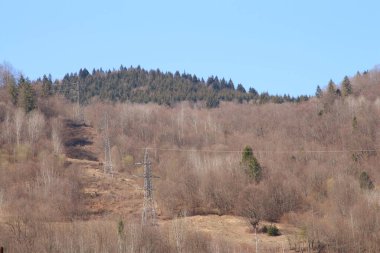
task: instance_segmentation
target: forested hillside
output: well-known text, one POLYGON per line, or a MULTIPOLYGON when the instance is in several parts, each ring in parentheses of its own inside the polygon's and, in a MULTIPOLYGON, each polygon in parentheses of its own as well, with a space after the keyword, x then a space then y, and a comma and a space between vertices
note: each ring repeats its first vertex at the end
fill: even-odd
POLYGON ((39 80, 30 80, 3 68, 1 72, 0 105, 0 245, 12 252, 255 252, 257 239, 259 252, 380 252, 379 155, 380 139, 380 72, 376 69, 345 78, 340 82, 330 81, 326 86, 317 88, 316 96, 298 104, 291 100, 280 104, 270 99, 263 104, 259 94, 234 88, 231 82, 206 82, 189 75, 171 74, 132 68, 104 72, 96 69, 91 75, 85 69, 55 82, 46 76, 39 80), (147 150, 154 175, 153 183, 154 201, 157 213, 157 226, 144 225, 141 221, 144 195, 142 173, 145 149, 147 150), (211 93, 221 101, 215 109, 195 105, 206 101, 211 93), (108 143, 113 167, 112 174, 104 168, 108 143), (77 104, 77 82, 81 88, 82 102, 77 104), (240 95, 251 102, 239 103, 240 95))
MULTIPOLYGON (((281 96, 275 95, 270 95, 266 92, 259 94, 253 87, 246 91, 242 84, 235 85, 233 81, 211 76, 206 81, 197 77, 198 76, 185 73, 180 74, 178 71, 174 73, 157 70, 146 71, 140 67, 132 67, 128 68, 121 66, 119 70, 113 70, 103 71, 102 69, 94 70, 90 73, 87 69, 80 69, 78 73, 66 74, 62 80, 56 82, 54 88, 54 92, 65 95, 65 97, 71 100, 76 100, 78 92, 77 84, 82 95, 82 102, 88 102, 92 97, 97 97, 103 101, 146 103, 151 102, 167 105, 173 105, 178 102, 185 101, 195 102, 199 101, 203 102, 209 107, 217 107, 220 101, 255 101, 262 103, 273 102, 277 103, 290 102, 300 102, 308 99, 308 96, 292 97, 288 95, 281 96)), ((35 83, 52 83, 52 80, 46 77, 40 79, 35 83)))

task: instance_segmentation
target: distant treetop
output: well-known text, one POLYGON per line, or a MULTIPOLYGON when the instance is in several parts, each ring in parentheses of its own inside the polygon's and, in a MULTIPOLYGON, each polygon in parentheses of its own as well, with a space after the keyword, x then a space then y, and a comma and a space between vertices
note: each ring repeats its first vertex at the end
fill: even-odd
MULTIPOLYGON (((126 68, 122 64, 118 70, 112 70, 105 71, 101 69, 93 69, 90 73, 86 68, 80 69, 78 73, 67 73, 61 81, 56 85, 54 85, 54 92, 62 94, 67 98, 73 101, 77 100, 77 83, 79 83, 81 91, 81 102, 85 102, 94 97, 98 97, 102 100, 113 101, 128 101, 138 103, 146 103, 150 102, 168 105, 172 105, 178 102, 185 101, 197 102, 202 101, 209 107, 217 107, 221 101, 237 101, 241 103, 252 101, 259 103, 263 103, 272 102, 276 103, 291 102, 299 102, 308 100, 308 96, 292 97, 288 95, 280 96, 279 95, 273 96, 266 93, 259 94, 254 88, 250 88, 248 93, 242 84, 238 84, 236 88, 233 81, 224 79, 217 76, 210 76, 206 81, 188 73, 181 73, 177 71, 174 74, 170 72, 163 72, 159 69, 147 71, 139 66, 126 68)), ((44 94, 50 94, 50 87, 51 81, 44 77, 44 94)))

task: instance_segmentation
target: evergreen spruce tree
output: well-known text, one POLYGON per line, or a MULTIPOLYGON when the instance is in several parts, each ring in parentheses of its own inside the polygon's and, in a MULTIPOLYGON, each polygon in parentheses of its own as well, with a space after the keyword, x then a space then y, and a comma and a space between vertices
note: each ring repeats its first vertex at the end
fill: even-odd
POLYGON ((10 96, 11 101, 13 105, 16 105, 18 101, 18 87, 15 80, 13 76, 9 74, 8 73, 5 79, 5 85, 7 86, 8 92, 10 96))
POLYGON ((237 92, 238 91, 242 93, 246 93, 246 91, 242 84, 238 84, 237 88, 237 92))
POLYGON ((328 94, 333 95, 337 94, 336 93, 336 86, 335 84, 332 80, 331 78, 328 84, 328 89, 327 87, 328 94))
POLYGON ((228 85, 225 79, 223 77, 222 80, 220 82, 220 87, 221 89, 225 89, 229 86, 228 85))
POLYGON ((227 85, 227 88, 233 90, 235 89, 233 81, 230 79, 229 80, 229 81, 227 85))
POLYGON ((352 94, 352 86, 350 81, 348 77, 346 75, 343 80, 341 90, 342 94, 344 97, 348 96, 352 94))
POLYGON ((249 89, 249 93, 253 95, 255 97, 259 96, 258 95, 258 93, 255 88, 251 87, 249 89))
POLYGON ((19 95, 18 100, 19 104, 24 110, 27 113, 35 109, 36 105, 36 95, 34 90, 29 80, 27 80, 21 75, 20 79, 19 80, 19 95))
POLYGON ((246 146, 243 151, 242 155, 242 159, 241 163, 246 172, 250 178, 254 179, 257 183, 261 180, 262 174, 262 168, 260 164, 257 160, 255 156, 254 157, 252 149, 250 146, 246 146))
POLYGON ((216 96, 215 94, 212 94, 208 96, 206 100, 206 106, 209 108, 215 108, 219 106, 219 100, 216 96))
POLYGON ((252 159, 253 155, 253 151, 251 147, 247 145, 243 150, 242 157, 242 162, 245 163, 252 159))
POLYGON ((323 92, 319 85, 318 84, 316 91, 315 95, 316 95, 317 98, 321 98, 323 94, 323 92))
POLYGON ((50 96, 52 93, 52 83, 51 76, 50 73, 48 78, 45 74, 43 77, 42 82, 42 96, 45 97, 50 96))

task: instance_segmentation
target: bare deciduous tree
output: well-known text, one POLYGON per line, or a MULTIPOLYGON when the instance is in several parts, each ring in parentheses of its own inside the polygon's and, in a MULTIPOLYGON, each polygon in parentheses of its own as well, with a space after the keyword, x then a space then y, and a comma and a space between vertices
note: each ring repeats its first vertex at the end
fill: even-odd
POLYGON ((174 242, 175 248, 176 248, 176 252, 179 253, 185 252, 185 246, 187 231, 187 225, 186 220, 182 218, 185 217, 185 212, 183 216, 184 217, 178 217, 176 218, 172 221, 170 233, 171 233, 171 237, 174 242))
POLYGON ((45 125, 45 121, 44 117, 41 113, 37 111, 34 111, 28 114, 28 131, 29 141, 32 146, 33 146, 40 136, 45 125))
POLYGON ((59 120, 54 120, 52 123, 52 130, 51 137, 54 153, 57 155, 61 154, 62 148, 62 144, 60 134, 60 129, 59 120))
POLYGON ((18 147, 20 145, 21 137, 21 132, 23 124, 25 118, 25 114, 23 110, 19 108, 17 108, 15 112, 14 119, 15 131, 16 139, 16 143, 18 147))
POLYGON ((12 142, 12 124, 10 114, 11 113, 7 112, 3 125, 3 137, 6 143, 11 144, 12 142))
POLYGON ((4 194, 2 189, 0 187, 0 212, 1 210, 3 205, 4 199, 4 194))

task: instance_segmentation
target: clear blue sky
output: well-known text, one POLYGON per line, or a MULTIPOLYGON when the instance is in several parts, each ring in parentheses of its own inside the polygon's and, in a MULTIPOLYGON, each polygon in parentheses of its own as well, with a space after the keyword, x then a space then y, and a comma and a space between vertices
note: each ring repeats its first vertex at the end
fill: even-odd
POLYGON ((233 79, 235 83, 243 83, 245 87, 255 87, 259 92, 268 91, 273 94, 313 94, 317 85, 325 86, 330 78, 337 82, 341 81, 345 75, 354 75, 357 70, 367 70, 380 63, 380 1, 323 0, 313 1, 302 0, 274 1, 237 0, 147 1, 111 0, 107 1, 71 0, 54 1, 50 0, 0 0, 0 20, 1 24, 0 41, 0 62, 6 61, 32 79, 50 73, 56 78, 62 78, 65 73, 77 71, 85 66, 90 71, 94 68, 112 69, 121 66, 140 65, 146 69, 159 68, 164 71, 185 71, 205 78, 211 75, 233 79))

